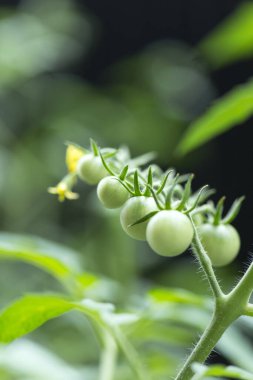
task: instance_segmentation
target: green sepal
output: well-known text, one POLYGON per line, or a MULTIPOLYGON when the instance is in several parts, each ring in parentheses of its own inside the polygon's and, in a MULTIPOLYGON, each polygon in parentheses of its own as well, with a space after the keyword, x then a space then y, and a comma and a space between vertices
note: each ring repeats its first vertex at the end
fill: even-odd
POLYGON ((147 183, 146 190, 145 188, 144 196, 150 196, 151 194, 150 188, 153 188, 153 171, 151 165, 148 170, 147 183))
POLYGON ((113 176, 117 176, 116 175, 113 171, 108 165, 105 160, 103 155, 102 154, 100 150, 98 150, 100 158, 101 158, 102 163, 104 167, 108 172, 110 174, 113 176))
POLYGON ((179 175, 177 182, 179 184, 183 183, 184 182, 188 181, 189 177, 193 174, 182 174, 184 175, 179 175))
POLYGON ((133 196, 135 196, 134 190, 133 192, 132 189, 127 185, 129 184, 127 184, 122 180, 118 177, 115 176, 115 179, 120 182, 123 187, 133 196))
POLYGON ((175 187, 176 186, 178 182, 179 174, 177 174, 174 179, 174 182, 173 183, 168 191, 168 193, 166 195, 165 204, 165 208, 167 209, 171 209, 172 204, 172 200, 173 194, 175 187))
POLYGON ((198 190, 197 196, 196 196, 193 204, 190 208, 185 211, 186 215, 187 214, 193 211, 198 205, 201 201, 201 197, 203 193, 205 193, 206 190, 207 192, 208 185, 203 186, 199 191, 198 190))
POLYGON ((148 220, 160 211, 153 211, 149 213, 140 219, 138 220, 134 223, 128 226, 129 227, 131 227, 147 221, 148 220))
POLYGON ((156 192, 157 195, 159 195, 164 189, 168 180, 168 176, 169 177, 171 173, 174 173, 174 170, 172 169, 168 171, 162 180, 160 185, 156 192))
POLYGON ((187 202, 188 201, 191 194, 191 187, 192 181, 195 175, 191 174, 186 183, 182 198, 177 208, 179 211, 183 210, 187 202))
POLYGON ((101 149, 101 151, 103 155, 104 159, 115 157, 117 155, 118 151, 117 149, 113 149, 113 148, 108 149, 104 148, 106 149, 101 149))
POLYGON ((90 147, 94 155, 95 156, 99 156, 99 148, 96 142, 91 138, 90 139, 90 147))
POLYGON ((142 194, 140 188, 139 179, 139 175, 138 170, 135 170, 134 175, 134 191, 136 196, 141 196, 142 194))
POLYGON ((214 217, 213 224, 215 225, 219 225, 221 222, 222 215, 224 207, 225 196, 223 196, 219 201, 217 205, 216 211, 214 215, 214 217))
POLYGON ((122 170, 119 175, 119 180, 120 178, 123 182, 124 181, 127 175, 129 167, 127 164, 122 170))
POLYGON ((245 196, 242 196, 234 201, 230 209, 226 215, 221 221, 221 223, 226 224, 230 224, 236 217, 239 213, 243 202, 245 200, 245 196))
MULTIPOLYGON (((205 189, 205 191, 202 191, 199 199, 198 203, 201 204, 207 201, 209 197, 216 193, 216 190, 211 188, 207 189, 207 186, 209 185, 206 185, 202 187, 206 188, 205 189)), ((199 191, 191 196, 193 197, 191 198, 196 197, 197 199, 199 192, 199 191)))
POLYGON ((149 188, 155 202, 159 210, 163 210, 164 209, 161 205, 156 193, 155 192, 153 188, 148 185, 147 185, 149 188))

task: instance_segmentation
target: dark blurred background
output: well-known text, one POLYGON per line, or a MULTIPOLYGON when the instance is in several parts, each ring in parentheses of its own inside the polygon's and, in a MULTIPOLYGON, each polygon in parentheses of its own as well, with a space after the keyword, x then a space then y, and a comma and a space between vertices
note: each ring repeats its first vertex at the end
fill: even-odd
MULTIPOLYGON (((84 268, 101 273, 132 287, 138 277, 149 283, 180 287, 206 293, 207 289, 197 277, 194 263, 188 255, 169 261, 156 256, 142 243, 134 243, 124 235, 119 225, 117 213, 106 213, 97 203, 94 190, 83 185, 77 186, 81 196, 79 200, 60 204, 46 192, 48 186, 56 184, 66 171, 64 161, 65 150, 64 141, 70 140, 87 147, 91 135, 102 146, 128 145, 133 155, 157 150, 157 161, 164 169, 173 165, 181 172, 195 172, 195 188, 207 183, 217 189, 215 200, 226 194, 228 207, 237 196, 246 195, 246 201, 235 223, 242 237, 242 248, 239 258, 227 269, 221 271, 225 287, 233 283, 238 272, 243 269, 253 242, 253 179, 252 119, 236 127, 183 157, 176 155, 176 148, 189 124, 204 112, 219 97, 250 78, 253 72, 253 54, 221 65, 212 64, 216 60, 203 48, 203 43, 213 31, 244 2, 228 0, 129 1, 123 2, 113 0, 59 1, 31 1, 0 1, 0 228, 7 231, 36 235, 66 244, 81 252, 84 268)), ((1 301, 24 291, 31 285, 17 267, 14 274, 20 285, 10 287, 1 301)), ((14 268, 2 265, 0 282, 4 288, 7 275, 14 268)), ((37 278, 37 286, 47 286, 37 278)))

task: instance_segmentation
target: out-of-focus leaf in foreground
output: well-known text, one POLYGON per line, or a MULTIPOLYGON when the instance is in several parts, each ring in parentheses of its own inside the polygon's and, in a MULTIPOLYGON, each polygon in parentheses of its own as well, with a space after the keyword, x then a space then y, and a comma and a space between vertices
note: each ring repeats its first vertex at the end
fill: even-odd
POLYGON ((243 85, 237 87, 218 100, 208 109, 206 113, 191 124, 182 139, 176 151, 181 155, 185 154, 198 147, 215 137, 221 134, 235 126, 243 122, 253 114, 253 82, 251 81, 243 85))
POLYGON ((183 304, 195 306, 204 306, 208 303, 207 302, 206 298, 195 294, 189 291, 182 289, 159 288, 158 288, 155 288, 149 292, 149 296, 152 300, 160 303, 165 302, 183 304))
POLYGON ((0 87, 8 86, 28 77, 32 77, 45 71, 52 69, 69 61, 78 56, 90 39, 90 33, 89 26, 86 21, 81 18, 71 1, 67 0, 58 0, 48 1, 43 1, 43 7, 41 7, 40 1, 29 1, 23 2, 20 10, 5 17, 0 20, 0 44, 1 48, 0 63, 0 87), (81 24, 85 29, 85 33, 78 33, 81 24), (81 35, 85 37, 81 37, 82 43, 77 37, 81 35))
POLYGON ((32 331, 37 328, 50 319, 57 317, 74 308, 74 305, 69 301, 59 297, 51 295, 27 295, 12 304, 4 310, 0 316, 0 341, 3 343, 7 343, 32 331))
POLYGON ((200 43, 199 47, 200 49, 207 59, 215 68, 227 65, 235 61, 247 58, 253 56, 253 4, 250 2, 245 2, 238 6, 237 10, 216 28, 200 43))
POLYGON ((223 378, 235 379, 246 380, 253 380, 253 373, 244 370, 234 366, 228 366, 228 367, 221 365, 213 365, 209 367, 196 363, 192 366, 196 374, 195 375, 192 379, 193 380, 199 380, 206 379, 210 377, 218 378, 222 377, 223 378))
POLYGON ((2 232, 0 235, 0 259, 15 260, 21 261, 35 266, 51 274, 62 283, 67 288, 73 291, 82 293, 87 287, 95 284, 99 280, 95 275, 88 273, 82 273, 80 270, 81 265, 80 264, 77 253, 73 250, 52 242, 33 236, 28 236, 2 232))
POLYGON ((6 346, 0 347, 0 368, 4 368, 10 375, 11 380, 15 375, 18 379, 35 380, 46 380, 50 379, 59 380, 80 380, 85 379, 89 380, 95 378, 96 371, 92 368, 87 369, 81 368, 76 368, 68 364, 55 354, 46 348, 26 339, 22 339, 13 343, 7 347, 6 346), (94 372, 93 378, 92 376, 92 372, 94 372))

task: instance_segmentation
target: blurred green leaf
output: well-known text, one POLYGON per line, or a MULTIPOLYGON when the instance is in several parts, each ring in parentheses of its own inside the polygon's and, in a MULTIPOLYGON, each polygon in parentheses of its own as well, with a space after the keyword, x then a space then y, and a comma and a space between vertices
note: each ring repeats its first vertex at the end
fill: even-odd
POLYGON ((82 294, 84 289, 96 283, 99 279, 95 275, 88 273, 83 273, 79 270, 81 266, 78 259, 77 254, 74 250, 67 248, 55 243, 36 237, 7 233, 0 233, 0 259, 19 260, 35 266, 51 274, 66 286, 70 290, 76 291, 82 294))
POLYGON ((236 365, 241 367, 246 370, 253 372, 253 361, 252 363, 253 351, 252 346, 250 341, 241 331, 237 323, 229 327, 218 343, 217 348, 227 360, 236 365))
POLYGON ((156 288, 149 291, 148 295, 153 301, 163 303, 163 302, 174 303, 183 304, 187 304, 195 306, 204 306, 208 303, 206 297, 203 297, 183 289, 161 288, 156 288))
POLYGON ((237 87, 219 99, 208 109, 206 113, 190 125, 179 145, 176 151, 181 155, 185 154, 198 147, 215 137, 221 134, 235 126, 243 122, 253 114, 253 80, 243 85, 237 87))
POLYGON ((235 61, 247 58, 253 56, 253 4, 248 1, 239 5, 235 12, 217 27, 200 43, 199 47, 200 49, 207 59, 215 68, 227 65, 235 61))
POLYGON ((225 377, 231 379, 249 380, 253 380, 253 374, 234 366, 229 366, 227 367, 223 365, 213 365, 209 367, 196 363, 193 366, 194 371, 196 372, 195 376, 193 376, 192 380, 198 380, 205 379, 208 377, 225 377))
POLYGON ((0 65, 0 84, 2 87, 18 83, 23 79, 36 75, 72 60, 78 56, 90 39, 90 28, 86 20, 80 17, 72 2, 68 0, 64 0, 60 2, 56 0, 43 2, 44 10, 39 1, 26 1, 22 8, 5 17, 0 20, 0 44, 1 48, 0 65), (81 34, 77 31, 81 25, 84 32, 81 34))
POLYGON ((12 304, 3 311, 0 316, 0 341, 4 343, 8 343, 36 329, 50 319, 57 317, 74 308, 74 304, 62 298, 52 295, 27 295, 12 304))
MULTIPOLYGON (((62 360, 61 358, 41 345, 26 339, 22 339, 13 343, 7 347, 0 347, 0 368, 4 368, 10 375, 9 379, 14 380, 12 379, 39 380, 46 380, 50 379, 59 380, 80 380, 85 379, 89 380, 94 379, 96 373, 93 367, 86 370, 82 368, 75 368, 62 360), (91 375, 93 370, 93 377, 91 375)), ((0 375, 1 380, 6 380, 2 377, 2 373, 0 369, 0 375)))

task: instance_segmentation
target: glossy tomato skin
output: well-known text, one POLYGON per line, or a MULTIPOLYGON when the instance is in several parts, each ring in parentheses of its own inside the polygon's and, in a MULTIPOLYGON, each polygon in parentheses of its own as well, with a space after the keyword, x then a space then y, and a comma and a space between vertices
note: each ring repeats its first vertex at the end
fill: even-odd
POLYGON ((95 156, 91 153, 84 155, 79 161, 77 165, 77 172, 80 178, 85 182, 91 185, 93 185, 98 184, 100 180, 109 175, 108 174, 108 173, 106 169, 105 169, 99 156, 95 156))
POLYGON ((233 261, 238 254, 240 249, 240 237, 236 229, 231 225, 225 225, 221 224, 217 226, 210 224, 206 223, 198 227, 198 232, 200 236, 202 243, 208 254, 211 260, 213 266, 220 267, 227 265, 233 261))
POLYGON ((148 224, 146 233, 147 241, 152 249, 158 254, 164 256, 171 257, 179 255, 183 253, 190 245, 192 241, 194 232, 192 224, 188 217, 184 214, 178 211, 174 210, 164 210, 161 211, 151 218, 148 224))
POLYGON ((131 225, 151 212, 157 210, 157 205, 152 197, 139 196, 129 198, 121 210, 120 219, 121 225, 124 231, 131 237, 137 240, 146 240, 146 235, 147 221, 136 225, 132 226, 131 225))
POLYGON ((119 208, 123 206, 123 205, 128 199, 130 194, 129 193, 125 187, 120 183, 116 177, 110 176, 102 179, 99 183, 97 189, 97 194, 100 201, 103 205, 105 207, 111 209, 119 208))

